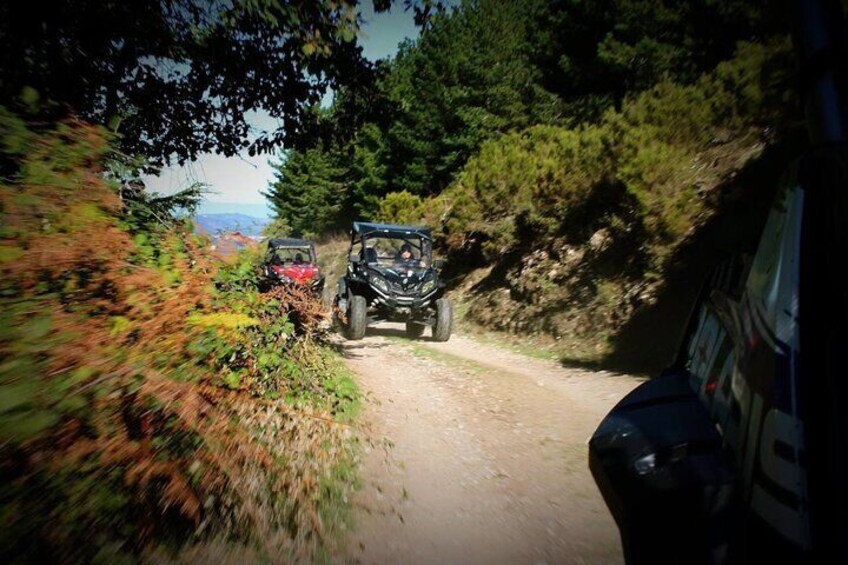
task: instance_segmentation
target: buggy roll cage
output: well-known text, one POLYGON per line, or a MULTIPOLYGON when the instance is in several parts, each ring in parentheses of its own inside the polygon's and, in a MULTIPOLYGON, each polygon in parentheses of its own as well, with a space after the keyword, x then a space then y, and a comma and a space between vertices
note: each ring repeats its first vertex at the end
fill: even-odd
POLYGON ((302 239, 286 238, 277 238, 269 240, 268 245, 269 249, 286 248, 313 248, 314 246, 311 241, 302 239))
POLYGON ((310 262, 314 263, 317 259, 314 244, 309 240, 290 238, 276 238, 268 241, 268 252, 273 254, 276 250, 287 249, 304 249, 308 250, 310 262))
POLYGON ((423 226, 414 226, 365 222, 353 222, 353 226, 351 230, 351 238, 355 239, 357 235, 361 237, 366 237, 375 233, 392 233, 418 236, 432 241, 431 231, 430 228, 423 226))
POLYGON ((422 226, 413 226, 365 222, 354 222, 350 233, 351 237, 350 250, 352 251, 358 239, 361 244, 363 257, 365 252, 365 240, 371 237, 376 237, 380 236, 395 239, 401 239, 416 249, 423 256, 426 252, 432 254, 432 238, 430 228, 422 226), (420 246, 414 239, 425 240, 420 246))

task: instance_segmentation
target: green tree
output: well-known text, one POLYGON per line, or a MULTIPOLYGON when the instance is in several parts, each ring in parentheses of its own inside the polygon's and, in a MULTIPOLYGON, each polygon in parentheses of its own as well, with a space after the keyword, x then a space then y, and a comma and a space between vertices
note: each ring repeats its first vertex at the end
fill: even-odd
POLYGON ((320 234, 336 226, 339 221, 339 215, 346 201, 344 186, 341 179, 342 169, 336 165, 334 157, 320 148, 315 148, 302 151, 292 150, 287 152, 280 163, 276 164, 276 179, 264 194, 269 200, 277 218, 282 220, 291 228, 291 235, 298 237, 320 234))
POLYGON ((544 76, 543 86, 562 97, 577 120, 596 119, 610 105, 619 104, 627 93, 647 89, 664 78, 685 82, 693 81, 722 61, 732 58, 737 42, 787 32, 779 4, 769 0, 749 1, 739 0, 588 0, 581 2, 539 2, 535 4, 529 31, 532 61, 544 76))
POLYGON ((355 141, 352 145, 352 159, 350 169, 350 197, 352 204, 352 208, 357 217, 365 219, 373 216, 379 206, 380 198, 385 195, 389 187, 387 175, 386 154, 387 149, 379 128, 374 124, 366 124, 355 141))
MULTIPOLYGON (((181 163, 209 151, 232 155, 249 146, 252 153, 267 151, 282 142, 294 139, 310 107, 318 104, 328 88, 336 88, 359 75, 367 65, 356 42, 358 23, 357 0, 284 3, 278 0, 142 0, 130 2, 104 2, 100 0, 58 0, 38 8, 18 2, 3 2, 0 9, 0 103, 8 104, 24 94, 27 107, 39 109, 41 118, 57 118, 69 111, 95 123, 108 124, 120 134, 120 145, 127 154, 143 154, 160 163, 174 159, 181 163), (263 110, 279 120, 282 127, 249 141, 251 133, 245 114, 254 110, 263 110)), ((376 7, 384 10, 389 3, 380 0, 376 7)))
POLYGON ((265 226, 262 231, 262 234, 269 239, 282 238, 288 237, 291 233, 291 229, 290 227, 283 218, 277 217, 265 226))
POLYGON ((393 111, 392 122, 385 130, 390 151, 388 164, 393 187, 422 195, 436 194, 445 188, 483 140, 496 134, 550 119, 556 115, 556 98, 538 86, 538 74, 528 59, 526 30, 529 8, 534 0, 523 0, 507 3, 490 0, 465 1, 451 13, 437 16, 417 43, 408 43, 402 47, 382 85, 393 111))

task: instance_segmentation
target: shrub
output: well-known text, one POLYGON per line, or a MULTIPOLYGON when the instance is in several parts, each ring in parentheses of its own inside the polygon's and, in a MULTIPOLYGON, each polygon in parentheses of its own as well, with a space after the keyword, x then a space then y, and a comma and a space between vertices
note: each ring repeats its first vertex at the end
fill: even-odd
MULTIPOLYGON (((574 127, 536 126, 485 142, 441 198, 449 208, 442 220, 448 246, 456 248, 471 239, 482 239, 484 250, 491 258, 512 248, 521 238, 521 231, 529 229, 541 236, 556 234, 592 196, 612 185, 624 186, 636 205, 635 214, 642 220, 647 251, 658 259, 687 233, 703 210, 704 202, 696 197, 696 157, 711 145, 744 136, 765 116, 767 109, 788 90, 787 73, 779 71, 789 52, 787 39, 765 45, 740 42, 736 56, 691 84, 678 84, 667 78, 641 94, 625 99, 620 110, 606 112, 599 124, 574 127)), ((593 211, 597 220, 608 212, 602 206, 593 211)))
POLYGON ((376 220, 382 222, 409 225, 420 224, 425 216, 425 206, 423 200, 418 196, 405 191, 388 193, 380 202, 376 220))
POLYGON ((483 144, 478 155, 472 158, 455 183, 443 195, 450 208, 444 220, 445 231, 452 235, 474 233, 482 235, 488 242, 489 251, 495 252, 509 246, 517 240, 518 220, 544 234, 554 234, 567 219, 570 212, 587 201, 595 187, 609 175, 611 154, 606 130, 593 126, 586 126, 575 130, 552 126, 536 126, 519 133, 509 134, 483 144))
POLYGON ((263 228, 262 232, 265 237, 269 239, 284 238, 291 236, 291 228, 284 217, 276 217, 263 228))
POLYGON ((701 209, 701 202, 694 200, 692 163, 694 155, 684 146, 663 142, 656 132, 656 128, 649 126, 630 127, 626 132, 619 147, 620 157, 617 177, 634 197, 639 205, 638 214, 642 217, 646 232, 652 238, 673 241, 684 234, 691 225, 691 221, 701 209))
POLYGON ((346 448, 333 418, 345 411, 356 391, 336 377, 328 351, 316 346, 316 302, 279 292, 261 296, 256 289, 255 258, 246 254, 214 280, 219 266, 182 222, 161 215, 171 203, 143 198, 122 199, 122 184, 103 168, 112 151, 106 131, 77 121, 34 127, 0 108, 0 289, 0 474, 5 478, 0 488, 0 560, 88 562, 99 559, 114 561, 158 551, 171 555, 189 541, 199 544, 216 537, 257 550, 268 560, 283 554, 309 561, 323 532, 314 518, 320 510, 322 483, 346 448), (291 402, 274 401, 285 394, 291 402))

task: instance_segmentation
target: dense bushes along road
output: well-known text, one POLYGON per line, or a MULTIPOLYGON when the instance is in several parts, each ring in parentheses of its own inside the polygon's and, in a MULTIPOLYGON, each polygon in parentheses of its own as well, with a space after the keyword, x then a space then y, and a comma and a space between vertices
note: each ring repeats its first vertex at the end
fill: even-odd
POLYGON ((110 137, 102 129, 72 119, 53 125, 29 124, 0 107, 0 213, 0 524, 0 558, 73 562, 154 556, 214 560, 310 559, 330 547, 343 517, 352 455, 344 424, 356 407, 356 388, 334 354, 322 344, 319 305, 296 293, 279 290, 260 295, 251 256, 226 266, 204 249, 209 245, 174 215, 196 203, 197 193, 191 190, 166 199, 131 190, 131 164, 113 152, 110 137))

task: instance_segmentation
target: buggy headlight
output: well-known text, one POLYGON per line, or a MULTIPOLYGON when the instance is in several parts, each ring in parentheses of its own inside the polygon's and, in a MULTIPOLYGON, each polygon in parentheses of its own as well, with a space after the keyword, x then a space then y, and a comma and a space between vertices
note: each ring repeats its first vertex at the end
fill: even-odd
POLYGON ((381 277, 377 275, 371 275, 370 280, 371 284, 377 289, 384 293, 389 294, 389 286, 386 280, 381 277))
POLYGON ((421 290, 422 294, 427 294, 436 288, 437 282, 434 278, 423 283, 421 290))

